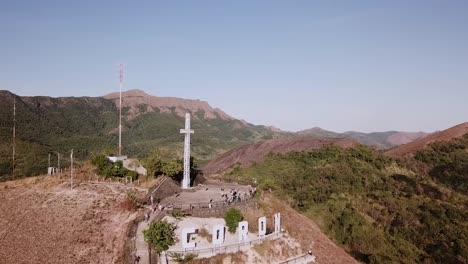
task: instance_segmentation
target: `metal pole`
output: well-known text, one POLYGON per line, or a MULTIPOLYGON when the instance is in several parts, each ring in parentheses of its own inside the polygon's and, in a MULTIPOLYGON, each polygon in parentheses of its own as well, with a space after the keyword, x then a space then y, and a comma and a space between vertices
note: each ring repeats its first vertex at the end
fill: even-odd
POLYGON ((57 158, 58 162, 57 167, 58 167, 57 170, 58 168, 59 177, 61 177, 60 166, 60 153, 57 152, 57 158))
POLYGON ((13 107, 13 148, 12 153, 13 151, 12 158, 12 175, 14 179, 15 177, 15 161, 16 147, 15 143, 16 133, 16 95, 13 95, 14 102, 13 107))
POLYGON ((122 114, 122 90, 123 72, 123 66, 121 63, 119 66, 119 86, 120 90, 119 108, 119 156, 121 156, 121 148, 122 150, 121 141, 122 123, 121 124, 122 114))
POLYGON ((71 183, 70 181, 71 185, 71 191, 73 188, 73 148, 71 151, 71 156, 70 154, 71 160, 71 171, 70 169, 71 183))

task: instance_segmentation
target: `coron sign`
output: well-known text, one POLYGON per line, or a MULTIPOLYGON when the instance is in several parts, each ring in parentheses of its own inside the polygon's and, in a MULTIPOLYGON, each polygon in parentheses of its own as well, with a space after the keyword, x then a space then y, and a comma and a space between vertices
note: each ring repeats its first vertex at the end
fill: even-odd
MULTIPOLYGON (((181 236, 182 245, 184 249, 192 249, 196 247, 196 243, 190 241, 190 235, 196 233, 196 227, 189 227, 182 229, 181 236)), ((225 231, 226 229, 224 225, 219 224, 213 226, 212 231, 212 243, 214 246, 223 244, 225 236, 225 231)), ((248 241, 248 221, 239 222, 237 230, 238 230, 238 236, 239 242, 244 242, 248 241)), ((266 233, 266 217, 260 217, 258 220, 258 234, 259 238, 265 237, 266 233)), ((279 233, 281 229, 280 226, 281 222, 280 213, 276 213, 274 216, 274 233, 279 233)))

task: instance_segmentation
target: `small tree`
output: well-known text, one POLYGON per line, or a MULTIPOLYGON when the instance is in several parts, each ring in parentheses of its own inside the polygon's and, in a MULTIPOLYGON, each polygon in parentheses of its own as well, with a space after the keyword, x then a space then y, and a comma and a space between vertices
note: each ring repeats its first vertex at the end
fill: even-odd
POLYGON ((92 160, 92 164, 96 166, 96 170, 97 174, 102 175, 107 175, 109 169, 110 170, 111 168, 110 163, 108 159, 105 155, 96 155, 92 160))
POLYGON ((128 172, 128 171, 123 165, 123 161, 119 160, 113 164, 112 173, 111 175, 106 175, 108 176, 112 176, 121 177, 125 176, 128 172))
POLYGON ((160 150, 154 150, 144 162, 145 166, 147 170, 147 175, 152 176, 157 176, 161 174, 162 162, 162 155, 160 150))
POLYGON ((162 164, 161 169, 162 173, 166 175, 166 176, 173 177, 183 172, 183 162, 180 160, 170 160, 168 161, 163 161, 162 164))
POLYGON ((128 171, 123 165, 123 161, 120 160, 113 163, 104 155, 99 155, 95 157, 94 157, 92 161, 92 164, 96 166, 96 171, 98 175, 109 177, 113 176, 117 177, 121 177, 125 176, 128 172, 128 171))
POLYGON ((175 225, 164 220, 160 220, 156 221, 152 221, 148 229, 143 231, 144 233, 144 237, 145 241, 154 247, 155 251, 159 254, 163 251, 167 250, 171 246, 175 244, 175 225))
POLYGON ((230 209, 226 211, 224 218, 227 226, 228 226, 228 231, 233 234, 234 234, 238 225, 238 223, 244 219, 242 214, 239 209, 234 208, 230 208, 230 209))

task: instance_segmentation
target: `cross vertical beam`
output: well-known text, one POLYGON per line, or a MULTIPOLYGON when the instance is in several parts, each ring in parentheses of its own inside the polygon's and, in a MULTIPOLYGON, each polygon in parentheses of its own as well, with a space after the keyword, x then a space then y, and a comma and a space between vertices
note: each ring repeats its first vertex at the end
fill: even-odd
POLYGON ((195 131, 190 128, 190 113, 186 113, 185 118, 185 127, 184 129, 180 129, 180 134, 185 134, 184 145, 184 170, 182 184, 182 189, 186 189, 190 188, 190 134, 195 133, 193 132, 195 131))

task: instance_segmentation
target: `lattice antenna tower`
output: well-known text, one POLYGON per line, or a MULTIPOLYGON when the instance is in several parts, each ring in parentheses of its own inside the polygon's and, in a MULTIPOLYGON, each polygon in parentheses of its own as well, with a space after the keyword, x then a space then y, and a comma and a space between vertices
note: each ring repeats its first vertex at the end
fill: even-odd
POLYGON ((120 88, 119 95, 119 137, 119 156, 123 155, 122 154, 122 134, 121 136, 122 130, 122 94, 123 76, 123 64, 119 64, 119 90, 120 88))

